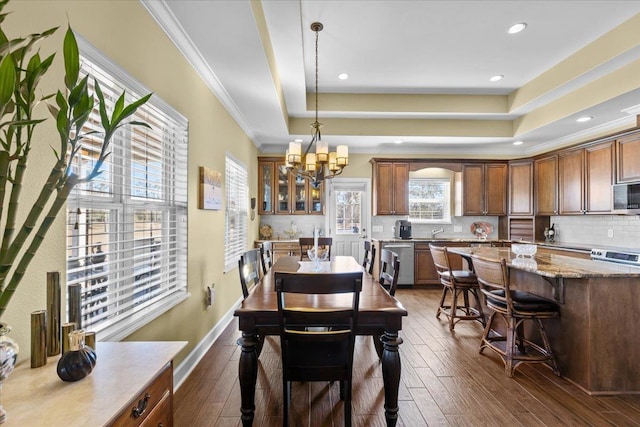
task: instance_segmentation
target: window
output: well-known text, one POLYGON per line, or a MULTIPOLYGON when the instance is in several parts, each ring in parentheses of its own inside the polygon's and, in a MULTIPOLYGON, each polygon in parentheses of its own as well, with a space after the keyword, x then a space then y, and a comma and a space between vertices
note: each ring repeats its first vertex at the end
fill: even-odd
POLYGON ((450 190, 451 185, 449 179, 435 178, 413 178, 409 180, 409 220, 417 222, 427 222, 442 223, 451 221, 451 216, 450 201, 451 197, 450 190))
POLYGON ((335 190, 336 204, 336 221, 335 226, 336 234, 359 234, 362 228, 361 219, 361 215, 362 191, 351 191, 335 190))
POLYGON ((248 212, 248 179, 246 167, 231 157, 227 153, 225 164, 226 203, 225 214, 225 272, 237 267, 237 263, 241 254, 247 250, 247 240, 248 226, 247 222, 248 212))
MULTIPOLYGON (((125 127, 112 140, 110 147, 111 154, 103 166, 101 175, 91 182, 76 186, 68 199, 67 232, 67 284, 82 284, 82 327, 97 332, 100 340, 116 340, 124 337, 186 298, 187 230, 187 120, 155 96, 138 110, 131 120, 147 122, 153 128, 125 127)), ((116 95, 126 89, 130 102, 149 92, 79 39, 82 56, 81 74, 89 73, 98 80, 107 100, 115 103, 116 95)), ((74 172, 80 175, 94 164, 100 147, 98 140, 87 138, 72 166, 74 172)), ((99 122, 99 112, 95 109, 85 131, 90 130, 92 125, 99 122)))

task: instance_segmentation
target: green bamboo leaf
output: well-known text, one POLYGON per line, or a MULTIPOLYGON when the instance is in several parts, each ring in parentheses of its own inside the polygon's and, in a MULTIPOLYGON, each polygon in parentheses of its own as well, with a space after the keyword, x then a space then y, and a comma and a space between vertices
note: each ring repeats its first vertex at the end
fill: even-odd
MULTIPOLYGON (((7 43, 8 42, 8 38, 7 38, 5 33, 3 32, 1 28, 0 29, 0 45, 3 45, 7 43)), ((0 15, 0 23, 2 22, 2 18, 7 15, 5 13, 4 15, 0 15)))
POLYGON ((65 35, 63 46, 65 69, 65 83, 67 88, 71 90, 77 82, 80 68, 80 60, 78 47, 76 39, 70 26, 69 26, 65 35))
POLYGON ((131 121, 127 123, 130 125, 142 126, 147 128, 152 129, 152 128, 150 125, 145 122, 137 121, 131 121))
POLYGON ((4 107, 12 97, 16 84, 16 73, 15 64, 11 55, 6 55, 0 63, 0 108, 4 107))
POLYGON ((153 94, 154 93, 150 93, 141 98, 136 101, 132 102, 131 104, 124 108, 119 118, 118 117, 119 121, 120 121, 133 114, 139 107, 147 102, 153 94))
POLYGON ((48 102, 46 104, 51 114, 54 118, 57 118, 59 111, 59 109, 54 105, 48 102))
POLYGON ((124 107, 125 97, 125 92, 123 92, 119 97, 115 103, 112 115, 111 121, 114 125, 119 121, 119 117, 124 107))
POLYGON ((102 126, 105 130, 105 132, 109 132, 111 127, 110 124, 106 108, 106 104, 104 98, 104 96, 97 79, 94 79, 94 84, 96 95, 98 96, 100 116, 101 116, 101 122, 102 126))
POLYGON ((74 87, 73 87, 69 95, 68 102, 70 107, 74 107, 80 100, 84 93, 88 92, 87 85, 88 76, 86 76, 74 87))

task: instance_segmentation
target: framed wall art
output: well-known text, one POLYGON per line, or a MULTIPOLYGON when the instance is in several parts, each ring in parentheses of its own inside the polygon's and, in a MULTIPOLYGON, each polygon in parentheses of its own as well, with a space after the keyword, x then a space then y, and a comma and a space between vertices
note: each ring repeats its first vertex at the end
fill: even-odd
POLYGON ((214 210, 218 210, 222 209, 222 201, 223 197, 222 184, 222 175, 220 172, 201 166, 199 169, 199 192, 198 209, 214 210))

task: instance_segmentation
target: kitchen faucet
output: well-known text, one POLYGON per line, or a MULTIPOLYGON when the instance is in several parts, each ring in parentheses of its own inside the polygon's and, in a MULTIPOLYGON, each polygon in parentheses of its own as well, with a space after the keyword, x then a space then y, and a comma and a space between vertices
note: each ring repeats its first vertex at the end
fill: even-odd
POLYGON ((432 229, 431 234, 432 234, 432 238, 435 238, 436 235, 444 232, 444 229, 442 228, 438 229, 432 229))

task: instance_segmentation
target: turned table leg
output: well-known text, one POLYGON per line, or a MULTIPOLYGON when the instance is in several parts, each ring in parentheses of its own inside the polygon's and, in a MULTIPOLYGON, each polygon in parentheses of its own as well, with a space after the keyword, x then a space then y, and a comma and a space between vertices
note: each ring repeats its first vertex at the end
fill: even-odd
POLYGON ((258 368, 257 364, 258 360, 257 347, 258 341, 254 332, 248 332, 242 331, 242 337, 237 342, 242 348, 239 361, 239 380, 241 392, 241 414, 242 426, 247 427, 252 426, 255 409, 255 392, 258 368))
POLYGON ((382 357, 382 369, 385 397, 385 417, 387 422, 387 426, 393 427, 396 425, 398 417, 398 395, 401 372, 401 362, 399 352, 399 345, 404 341, 399 337, 397 332, 390 332, 386 331, 382 338, 384 349, 382 357))

